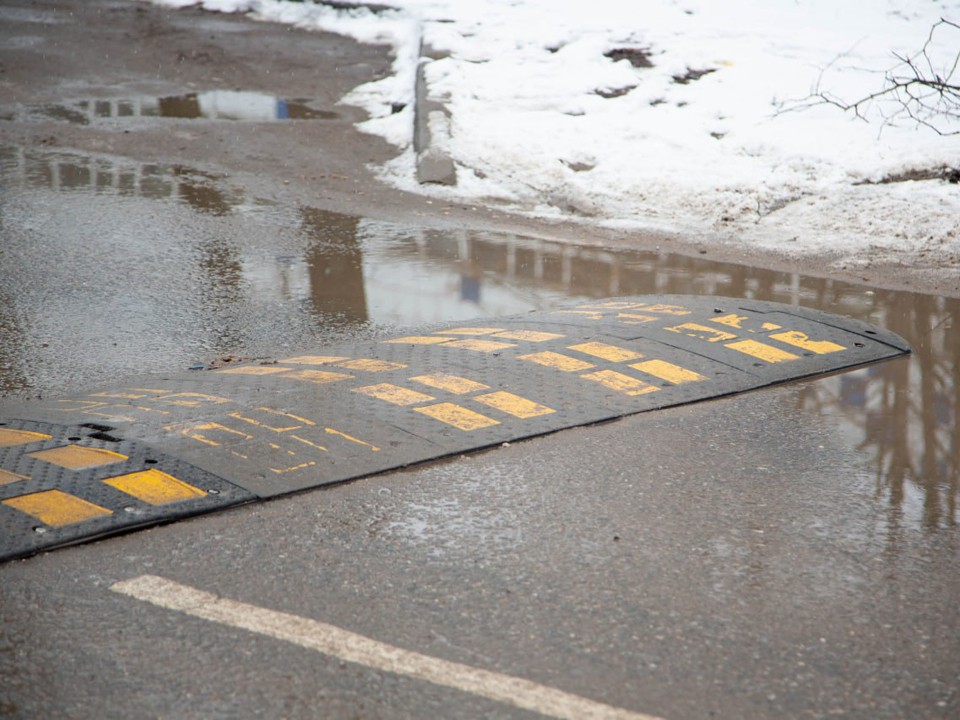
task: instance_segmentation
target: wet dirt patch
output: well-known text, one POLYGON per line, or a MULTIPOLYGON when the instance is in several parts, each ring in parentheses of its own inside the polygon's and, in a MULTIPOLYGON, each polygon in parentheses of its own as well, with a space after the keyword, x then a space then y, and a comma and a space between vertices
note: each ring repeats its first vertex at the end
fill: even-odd
POLYGON ((605 53, 604 56, 616 62, 622 60, 627 60, 634 68, 653 68, 654 64, 651 59, 651 52, 649 48, 637 48, 623 47, 613 49, 605 53))
POLYGON ((885 176, 879 180, 864 180, 853 184, 857 185, 872 185, 887 184, 916 181, 935 180, 943 180, 953 184, 960 184, 960 167, 956 168, 944 165, 939 167, 911 169, 900 173, 895 173, 885 176))
POLYGON ((684 74, 671 76, 675 84, 685 85, 698 80, 707 75, 716 72, 716 68, 695 69, 689 68, 684 74))

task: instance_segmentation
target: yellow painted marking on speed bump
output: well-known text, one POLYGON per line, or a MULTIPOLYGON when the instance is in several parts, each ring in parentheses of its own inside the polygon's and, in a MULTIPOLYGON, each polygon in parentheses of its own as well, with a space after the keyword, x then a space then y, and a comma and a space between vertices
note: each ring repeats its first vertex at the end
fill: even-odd
POLYGON ((96 518, 111 515, 112 511, 67 493, 57 490, 49 490, 11 498, 3 501, 3 504, 29 515, 52 527, 61 527, 96 518))
POLYGON ((291 369, 273 365, 262 365, 260 366, 241 366, 223 369, 215 371, 221 374, 231 374, 257 376, 264 375, 269 375, 287 372, 291 369))
POLYGON ((353 392, 359 393, 397 405, 406 406, 434 400, 432 396, 389 383, 382 383, 374 385, 366 386, 353 389, 353 392))
POLYGON ((165 427, 164 430, 177 430, 181 435, 205 444, 216 447, 220 446, 222 442, 215 440, 208 436, 211 431, 226 434, 226 438, 220 438, 225 442, 235 442, 239 440, 231 435, 247 440, 253 440, 253 436, 225 426, 216 422, 196 422, 181 426, 173 425, 165 427))
POLYGON ((355 359, 337 363, 337 367, 354 370, 374 372, 379 372, 406 368, 406 365, 399 363, 373 359, 355 359))
POLYGON ((28 453, 30 457, 71 470, 80 470, 88 468, 102 466, 120 462, 127 460, 127 456, 113 451, 97 448, 83 447, 71 444, 66 446, 28 453))
POLYGON ((848 349, 846 347, 830 341, 818 341, 810 340, 806 334, 798 331, 787 331, 770 335, 769 337, 784 343, 818 354, 827 354, 848 349))
POLYGON ((103 483, 151 505, 163 505, 207 496, 204 491, 157 469, 148 469, 105 479, 103 483))
POLYGON ((544 342, 550 340, 559 339, 564 337, 564 335, 553 333, 539 331, 521 330, 515 331, 506 331, 494 333, 493 337, 511 340, 534 342, 544 342))
POLYGON ((448 337, 432 336, 409 336, 405 337, 382 341, 388 344, 402 344, 425 345, 430 345, 446 343, 452 339, 448 337))
POLYGON ((264 418, 270 422, 262 421, 247 417, 238 412, 230 414, 230 416, 247 422, 256 426, 262 427, 280 433, 298 429, 304 425, 315 426, 316 423, 308 419, 293 414, 267 407, 256 407, 255 411, 266 413, 269 416, 275 416, 289 419, 286 424, 278 425, 272 424, 278 421, 275 417, 264 418), (295 424, 288 424, 291 420, 295 424))
POLYGON ((335 429, 331 428, 325 428, 326 433, 341 437, 351 442, 365 446, 369 448, 371 452, 379 452, 380 448, 376 446, 335 429))
POLYGON ((315 370, 306 369, 302 370, 295 370, 284 375, 281 377, 307 381, 318 384, 324 384, 352 378, 353 376, 348 374, 315 370))
POLYGON ((735 314, 729 314, 724 316, 711 319, 711 322, 722 324, 737 329, 743 329, 741 323, 749 319, 748 316, 739 316, 735 314))
POLYGON ((270 468, 273 473, 278 474, 284 474, 298 470, 304 469, 308 467, 316 466, 316 461, 308 461, 303 463, 293 466, 285 468, 270 468))
POLYGON ((641 324, 658 319, 654 316, 628 313, 620 313, 616 316, 625 324, 641 324))
POLYGON ((294 434, 289 436, 298 441, 316 449, 325 452, 330 452, 327 448, 323 446, 294 434))
POLYGON ((671 363, 661 360, 655 359, 639 363, 631 364, 630 367, 672 383, 679 384, 706 380, 707 378, 695 372, 671 363))
POLYGON ((6 485, 25 480, 31 479, 27 476, 20 475, 11 471, 4 470, 0 469, 0 486, 6 485))
POLYGON ((638 396, 657 391, 661 389, 636 378, 618 372, 607 370, 601 370, 591 373, 580 375, 579 377, 597 382, 611 389, 625 394, 629 396, 638 396))
POLYGON ((416 411, 465 431, 469 431, 500 424, 498 421, 453 403, 441 403, 413 409, 416 411))
POLYGON ((205 403, 218 404, 228 404, 232 402, 230 399, 218 396, 203 393, 187 392, 181 392, 157 398, 157 400, 166 404, 188 407, 197 407, 205 403))
POLYGON ((636 306, 637 309, 641 309, 645 312, 651 312, 669 315, 680 316, 688 315, 692 314, 692 311, 682 306, 675 305, 659 304, 647 305, 641 304, 636 306))
POLYGON ((728 348, 770 363, 776 363, 798 359, 797 355, 776 348, 750 339, 724 345, 728 348))
POLYGON ((565 372, 571 372, 589 369, 595 367, 594 364, 565 355, 550 351, 547 351, 520 356, 519 359, 527 360, 541 365, 565 372))
POLYGON ((578 306, 581 308, 586 309, 629 309, 643 307, 646 303, 641 303, 626 301, 610 301, 598 303, 578 306))
POLYGON ((628 349, 600 342, 588 342, 570 346, 569 345, 568 349, 586 354, 612 362, 624 362, 630 360, 635 360, 645 357, 640 353, 628 349))
POLYGON ((27 444, 52 439, 51 435, 35 432, 5 428, 0 428, 0 447, 9 447, 27 444))
POLYGON ((485 328, 467 327, 465 328, 456 328, 437 332, 436 334, 447 335, 466 335, 470 336, 487 335, 503 331, 503 328, 485 328))
POLYGON ((773 323, 767 322, 762 323, 762 329, 766 331, 778 330, 782 328, 782 326, 773 323))
POLYGON ((736 335, 695 323, 685 323, 674 327, 664 329, 708 342, 717 342, 735 339, 736 335))
POLYGON ((104 397, 114 399, 142 399, 149 396, 136 393, 112 392, 90 393, 90 397, 104 397))
POLYGON ((288 364, 323 365, 349 360, 349 357, 337 356, 299 356, 282 360, 280 362, 288 364))
POLYGON ((290 413, 266 407, 258 407, 257 410, 290 418, 300 423, 312 426, 316 425, 316 423, 310 420, 290 413))
POLYGON ((479 382, 458 376, 454 375, 437 373, 409 378, 410 380, 438 389, 444 390, 456 394, 462 394, 490 389, 489 386, 479 382))
POLYGON ((473 397, 474 400, 519 418, 526 419, 554 413, 555 410, 514 394, 504 391, 499 391, 492 393, 473 397))
POLYGON ((587 316, 587 319, 595 320, 599 320, 603 317, 600 312, 593 310, 558 310, 553 312, 556 314, 563 314, 582 315, 587 316))
POLYGON ((463 340, 457 340, 446 343, 443 347, 452 347, 474 351, 483 352, 492 352, 516 346, 514 344, 480 339, 465 339, 463 340))

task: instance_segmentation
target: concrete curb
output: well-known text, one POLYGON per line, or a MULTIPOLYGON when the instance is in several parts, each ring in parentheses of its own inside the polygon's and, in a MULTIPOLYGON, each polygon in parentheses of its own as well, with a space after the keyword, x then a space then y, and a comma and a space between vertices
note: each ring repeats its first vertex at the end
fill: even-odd
POLYGON ((446 55, 433 53, 421 46, 416 78, 414 117, 414 147, 417 157, 416 178, 421 185, 431 183, 451 186, 456 185, 456 168, 452 159, 443 147, 442 139, 450 136, 450 113, 441 100, 432 95, 425 77, 425 67, 434 60, 441 59, 446 55))

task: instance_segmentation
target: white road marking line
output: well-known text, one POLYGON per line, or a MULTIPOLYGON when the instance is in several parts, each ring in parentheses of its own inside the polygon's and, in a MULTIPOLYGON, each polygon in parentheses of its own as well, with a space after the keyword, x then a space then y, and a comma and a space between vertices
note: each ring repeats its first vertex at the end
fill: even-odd
POLYGON ((192 616, 282 640, 354 663, 456 689, 563 720, 662 720, 653 716, 621 709, 523 679, 436 658, 382 643, 325 623, 224 598, 157 576, 144 575, 112 585, 111 590, 164 608, 183 612, 192 616))

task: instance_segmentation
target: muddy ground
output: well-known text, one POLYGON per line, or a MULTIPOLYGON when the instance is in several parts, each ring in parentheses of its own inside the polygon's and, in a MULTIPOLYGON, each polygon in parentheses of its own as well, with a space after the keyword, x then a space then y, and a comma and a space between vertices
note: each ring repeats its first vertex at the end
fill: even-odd
POLYGON ((347 38, 191 9, 173 11, 130 0, 9 0, 0 9, 0 146, 76 151, 126 157, 141 162, 182 163, 228 179, 252 195, 360 216, 451 229, 495 230, 575 243, 663 250, 812 275, 834 277, 879 287, 904 289, 960 297, 960 273, 954 268, 871 265, 848 272, 830 266, 831 258, 818 256, 801 260, 724 245, 720 237, 610 231, 579 223, 548 223, 515 216, 490 208, 432 200, 384 186, 367 168, 393 158, 398 151, 380 138, 358 132, 354 124, 364 119, 363 111, 337 103, 353 87, 388 75, 391 62, 389 47, 362 45, 347 38), (171 118, 147 118, 82 125, 23 111, 79 99, 179 96, 207 90, 257 91, 283 98, 305 99, 326 118, 306 121, 225 123, 171 118))

